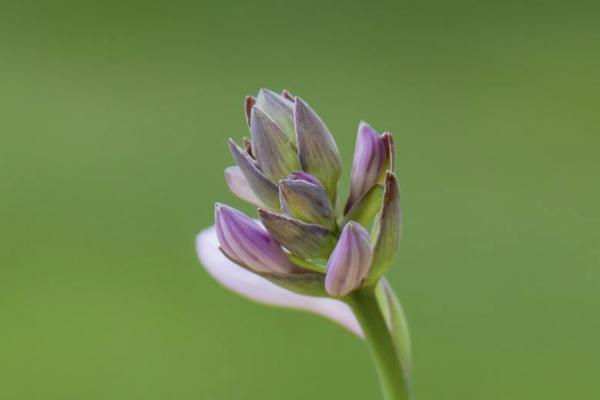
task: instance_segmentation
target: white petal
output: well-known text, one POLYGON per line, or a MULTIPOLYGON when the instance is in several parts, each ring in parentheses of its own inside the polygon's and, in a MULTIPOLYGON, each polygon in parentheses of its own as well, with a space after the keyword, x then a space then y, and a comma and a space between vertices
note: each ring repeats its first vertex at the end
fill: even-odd
POLYGON ((214 226, 203 230, 196 238, 196 248, 199 259, 210 275, 227 288, 249 299, 262 303, 276 306, 300 309, 313 312, 334 320, 362 338, 362 331, 356 319, 348 305, 335 299, 311 297, 297 294, 277 286, 261 277, 233 263, 224 256, 219 249, 214 226))

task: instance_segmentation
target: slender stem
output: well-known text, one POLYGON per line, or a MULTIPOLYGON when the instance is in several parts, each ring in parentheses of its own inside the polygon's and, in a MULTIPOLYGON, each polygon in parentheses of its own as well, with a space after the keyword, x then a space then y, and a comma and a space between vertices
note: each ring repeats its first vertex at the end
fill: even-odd
POLYGON ((394 342, 376 297, 374 287, 364 287, 349 295, 348 303, 354 312, 362 328, 377 369, 385 400, 410 400, 410 386, 402 367, 394 342))

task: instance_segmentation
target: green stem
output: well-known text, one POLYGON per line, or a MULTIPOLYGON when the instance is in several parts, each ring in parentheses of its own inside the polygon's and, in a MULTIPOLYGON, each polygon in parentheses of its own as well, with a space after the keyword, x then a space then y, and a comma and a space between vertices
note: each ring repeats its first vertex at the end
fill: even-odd
POLYGON ((350 295, 347 300, 363 330, 366 342, 369 347, 377 369, 385 400, 410 400, 410 385, 406 376, 398 351, 375 293, 375 287, 362 287, 350 295))

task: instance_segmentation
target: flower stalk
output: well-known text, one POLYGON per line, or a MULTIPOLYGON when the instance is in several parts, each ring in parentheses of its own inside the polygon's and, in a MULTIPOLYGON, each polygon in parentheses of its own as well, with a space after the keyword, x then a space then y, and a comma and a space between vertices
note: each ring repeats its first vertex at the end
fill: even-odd
POLYGON ((408 366, 403 366, 403 359, 408 359, 408 354, 402 354, 401 343, 396 342, 403 339, 394 336, 388 325, 386 318, 377 298, 375 286, 368 286, 355 291, 346 299, 346 303, 351 307, 363 331, 366 343, 370 351, 378 373, 380 383, 385 400, 411 400, 411 393, 408 366))

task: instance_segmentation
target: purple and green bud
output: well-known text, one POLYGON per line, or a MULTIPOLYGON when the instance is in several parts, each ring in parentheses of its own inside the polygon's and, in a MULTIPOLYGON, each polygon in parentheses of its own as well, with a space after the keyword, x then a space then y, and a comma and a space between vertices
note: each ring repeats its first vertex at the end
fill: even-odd
MULTIPOLYGON (((351 177, 350 195, 344 204, 337 204, 337 190, 341 169, 341 163, 336 143, 323 121, 306 102, 284 90, 281 94, 262 88, 256 97, 246 97, 245 112, 252 137, 243 141, 243 147, 239 147, 230 139, 229 145, 237 166, 226 168, 225 177, 230 190, 240 198, 258 207, 261 224, 228 207, 218 205, 216 214, 218 238, 224 253, 232 260, 260 274, 278 274, 276 285, 287 286, 282 282, 294 274, 299 281, 298 273, 315 274, 323 278, 323 292, 336 297, 343 296, 363 285, 375 285, 392 262, 397 253, 400 234, 401 216, 398 185, 394 174, 394 147, 390 133, 380 134, 363 121, 359 126, 351 177), (373 245, 364 227, 372 226, 373 245), (325 263, 328 259, 326 276, 325 263)), ((309 280, 313 288, 319 277, 306 275, 301 278, 304 286, 309 280)))
POLYGON ((339 153, 334 139, 326 126, 316 113, 301 98, 296 98, 294 112, 294 120, 298 144, 298 149, 300 162, 302 169, 315 177, 320 181, 326 190, 333 204, 336 202, 337 190, 338 181, 341 173, 341 163, 339 153))
POLYGON ((261 202, 267 207, 273 209, 279 209, 279 202, 278 187, 264 175, 256 161, 252 159, 249 153, 238 146, 230 138, 229 145, 231 152, 247 182, 250 189, 261 202))
POLYGON ((388 171, 385 177, 383 201, 381 211, 377 216, 374 223, 373 233, 374 241, 374 254, 373 265, 367 280, 368 283, 376 283, 391 265, 398 254, 401 236, 402 218, 402 212, 400 202, 400 189, 396 178, 393 173, 388 171))
POLYGON ((217 204, 215 208, 216 231, 222 252, 231 259, 258 273, 265 273, 279 275, 286 275, 292 272, 295 268, 282 248, 262 226, 239 211, 225 205, 217 204))
POLYGON ((231 192, 241 199, 254 205, 258 207, 264 207, 264 205, 253 192, 247 180, 239 167, 229 167, 225 169, 225 180, 231 192))
POLYGON ((304 173, 301 175, 301 179, 294 179, 299 176, 297 173, 290 176, 290 179, 284 179, 279 182, 280 197, 281 207, 284 212, 304 222, 319 224, 327 227, 331 229, 335 229, 335 214, 331 203, 323 186, 313 177, 304 173))
POLYGON ((281 214, 277 214, 264 209, 258 209, 261 220, 265 227, 273 236, 278 241, 293 254, 305 259, 322 259, 327 258, 333 249, 336 243, 336 239, 330 230, 323 226, 315 224, 306 223, 294 218, 281 214))
POLYGON ((256 99, 256 106, 262 110, 274 121, 292 142, 296 141, 295 129, 293 119, 293 99, 275 93, 267 89, 261 89, 256 99))
POLYGON ((325 287, 327 292, 331 295, 337 297, 342 297, 361 286, 371 266, 373 255, 370 238, 368 232, 361 226, 354 222, 349 222, 344 228, 337 244, 331 255, 327 264, 327 271, 325 281, 325 287))
POLYGON ((351 185, 350 194, 345 207, 345 212, 349 212, 353 205, 357 202, 366 194, 378 183, 382 183, 387 170, 394 171, 394 156, 393 141, 391 135, 387 133, 380 134, 364 121, 359 124, 351 175, 351 185))
POLYGON ((290 139, 276 123, 256 105, 252 108, 251 115, 250 127, 252 134, 252 153, 265 176, 275 182, 288 176, 291 172, 300 168, 298 156, 295 146, 290 139))

